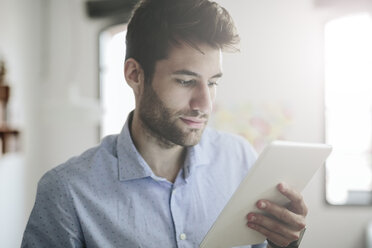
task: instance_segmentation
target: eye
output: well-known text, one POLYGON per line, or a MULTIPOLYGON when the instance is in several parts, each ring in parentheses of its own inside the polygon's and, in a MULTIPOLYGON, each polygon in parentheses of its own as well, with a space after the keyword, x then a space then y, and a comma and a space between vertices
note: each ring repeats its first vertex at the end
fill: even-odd
POLYGON ((218 82, 208 82, 208 86, 212 87, 213 86, 218 86, 218 82))
POLYGON ((176 79, 176 81, 180 84, 185 87, 193 85, 196 83, 196 80, 192 79, 193 80, 186 80, 176 79))

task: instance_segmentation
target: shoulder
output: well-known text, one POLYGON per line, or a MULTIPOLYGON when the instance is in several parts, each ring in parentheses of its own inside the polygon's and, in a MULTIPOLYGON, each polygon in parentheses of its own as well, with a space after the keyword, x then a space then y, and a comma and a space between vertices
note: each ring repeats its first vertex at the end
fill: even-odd
POLYGON ((216 164, 234 164, 235 168, 240 167, 237 165, 241 165, 244 170, 251 167, 256 160, 257 156, 256 152, 250 143, 244 138, 238 135, 221 131, 218 131, 212 128, 206 128, 200 143, 199 142, 200 147, 203 152, 208 154, 209 160, 212 161, 216 164))
POLYGON ((100 144, 85 151, 81 154, 77 156, 73 157, 69 159, 65 162, 46 172, 40 181, 39 186, 52 183, 57 184, 62 182, 59 181, 67 182, 80 181, 85 181, 102 173, 102 164, 108 167, 117 165, 117 154, 116 149, 117 135, 113 135, 105 137, 100 144))
POLYGON ((219 150, 224 150, 229 152, 234 151, 234 153, 238 152, 242 152, 251 154, 252 156, 256 157, 256 153, 254 149, 250 143, 246 139, 241 136, 235 134, 217 130, 213 128, 206 128, 201 141, 202 146, 212 147, 219 150))
POLYGON ((212 192, 217 190, 222 197, 227 200, 235 190, 241 181, 253 165, 256 160, 256 153, 248 141, 242 137, 234 134, 216 130, 212 128, 206 128, 206 129, 200 142, 197 149, 206 162, 205 166, 201 166, 198 176, 203 182, 207 176, 207 181, 212 183, 212 188, 208 187, 212 192), (217 184, 212 182, 219 182, 217 184))

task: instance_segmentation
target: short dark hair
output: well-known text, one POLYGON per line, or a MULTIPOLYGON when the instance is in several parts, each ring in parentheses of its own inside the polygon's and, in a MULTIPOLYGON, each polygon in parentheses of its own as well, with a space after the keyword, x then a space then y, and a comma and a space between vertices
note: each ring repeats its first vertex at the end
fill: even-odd
POLYGON ((216 3, 208 0, 141 0, 137 5, 133 12, 127 28, 126 43, 126 59, 133 58, 138 61, 145 73, 145 81, 151 81, 153 74, 156 61, 166 58, 171 45, 176 45, 183 42, 197 49, 197 43, 205 43, 213 47, 225 50, 239 50, 235 45, 239 43, 239 37, 232 19, 227 10, 216 3))

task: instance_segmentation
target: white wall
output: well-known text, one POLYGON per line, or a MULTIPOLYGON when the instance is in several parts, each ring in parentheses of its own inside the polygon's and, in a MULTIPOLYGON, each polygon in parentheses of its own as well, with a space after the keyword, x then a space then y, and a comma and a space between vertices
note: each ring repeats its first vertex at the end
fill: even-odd
POLYGON ((0 188, 0 247, 19 247, 26 222, 34 202, 37 182, 44 172, 69 158, 98 143, 98 125, 100 114, 99 104, 97 100, 98 90, 98 33, 107 24, 101 21, 92 21, 86 18, 84 1, 76 0, 0 0, 0 55, 6 59, 8 70, 7 78, 12 90, 10 106, 11 110, 11 122, 20 127, 22 153, 8 155, 0 159, 0 188))
POLYGON ((30 201, 27 195, 35 195, 34 185, 37 168, 38 146, 37 122, 38 116, 36 109, 38 104, 37 95, 37 86, 41 71, 40 66, 41 31, 40 22, 41 8, 40 1, 23 1, 19 0, 9 1, 0 0, 0 56, 3 56, 7 62, 8 70, 7 80, 11 87, 11 97, 9 105, 11 110, 10 119, 11 123, 17 126, 21 129, 21 137, 23 154, 10 154, 0 158, 0 234, 0 247, 15 247, 19 246, 27 216, 30 208, 30 201), (28 187, 30 182, 32 182, 32 187, 28 187))
MULTIPOLYGON (((101 21, 91 21, 86 17, 82 0, 0 0, 0 52, 7 58, 9 69, 9 81, 15 90, 14 98, 22 104, 12 104, 17 113, 14 118, 22 127, 23 153, 17 163, 0 163, 0 173, 7 173, 7 180, 1 182, 1 187, 8 187, 10 191, 1 191, 0 218, 0 247, 18 247, 26 219, 31 209, 34 199, 37 181, 45 171, 72 156, 95 144, 98 138, 97 120, 99 109, 93 99, 98 93, 98 35, 98 30, 107 24, 101 21), (8 213, 9 209, 19 209, 14 213, 9 213, 8 219, 16 220, 12 228, 4 229, 4 213, 8 213), (10 195, 22 196, 8 200, 10 195), (7 237, 4 242, 2 237, 7 237)), ((225 55, 224 65, 225 75, 218 94, 218 104, 236 104, 248 102, 255 104, 269 103, 288 106, 293 116, 286 137, 293 140, 316 142, 322 142, 324 129, 323 105, 323 26, 326 20, 335 16, 369 6, 367 1, 360 0, 359 7, 352 6, 345 1, 295 0, 269 1, 222 0, 218 1, 232 13, 242 37, 241 54, 225 55)), ((364 248, 363 231, 367 221, 371 219, 371 212, 369 207, 329 207, 324 200, 324 170, 320 170, 305 190, 304 195, 310 209, 307 232, 301 247, 317 247, 364 248)))
MULTIPOLYGON (((313 142, 324 142, 324 105, 323 100, 324 76, 323 45, 323 28, 326 21, 343 15, 360 11, 371 11, 372 3, 367 1, 330 1, 292 0, 272 1, 268 0, 252 1, 237 1, 220 0, 219 2, 229 10, 233 16, 242 37, 241 54, 226 56, 224 61, 225 73, 223 81, 219 86, 218 99, 222 105, 228 102, 251 102, 258 105, 264 102, 287 106, 293 114, 293 120, 290 125, 290 130, 286 135, 286 139, 313 142)), ((325 247, 350 248, 365 248, 364 233, 367 223, 372 220, 372 214, 371 207, 338 207, 326 205, 324 191, 325 170, 321 169, 304 191, 304 196, 310 211, 307 221, 308 226, 301 248, 325 247)))
POLYGON ((42 150, 41 163, 46 170, 64 161, 70 156, 77 155, 87 148, 97 143, 99 135, 98 130, 100 112, 97 98, 99 89, 98 82, 98 34, 103 22, 91 21, 86 16, 84 1, 76 0, 46 0, 45 5, 45 13, 43 34, 45 41, 45 46, 42 51, 44 55, 42 63, 45 71, 39 87, 41 96, 40 116, 41 144, 42 150))

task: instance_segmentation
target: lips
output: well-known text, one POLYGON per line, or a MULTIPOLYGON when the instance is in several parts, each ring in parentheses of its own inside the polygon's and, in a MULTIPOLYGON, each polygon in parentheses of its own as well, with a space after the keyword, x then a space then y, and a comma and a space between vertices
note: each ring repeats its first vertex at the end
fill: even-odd
POLYGON ((205 119, 201 119, 196 117, 181 117, 180 119, 186 124, 190 127, 196 129, 198 129, 203 128, 206 121, 205 119))

